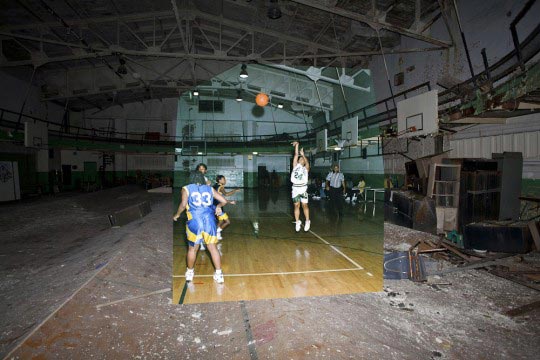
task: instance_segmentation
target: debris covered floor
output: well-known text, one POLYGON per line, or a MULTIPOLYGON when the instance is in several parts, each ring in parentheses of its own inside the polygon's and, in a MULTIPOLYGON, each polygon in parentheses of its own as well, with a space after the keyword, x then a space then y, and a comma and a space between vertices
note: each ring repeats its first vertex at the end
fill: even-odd
MULTIPOLYGON (((171 300, 172 247, 171 196, 119 189, 52 200, 43 199, 31 205, 24 203, 2 207, 2 227, 7 229, 8 236, 2 238, 1 355, 6 356, 13 348, 10 358, 223 358, 227 359, 396 358, 422 359, 437 358, 469 358, 482 359, 505 358, 535 358, 539 352, 540 312, 537 308, 517 318, 504 315, 507 310, 538 300, 539 292, 478 270, 456 272, 430 280, 431 284, 396 281, 384 281, 384 292, 333 296, 184 305, 174 305, 171 300), (129 205, 145 200, 151 200, 152 212, 144 218, 120 228, 107 228, 106 215, 121 197, 130 199, 129 205)), ((388 225, 386 238, 400 236, 398 243, 415 242, 417 231, 388 225)))

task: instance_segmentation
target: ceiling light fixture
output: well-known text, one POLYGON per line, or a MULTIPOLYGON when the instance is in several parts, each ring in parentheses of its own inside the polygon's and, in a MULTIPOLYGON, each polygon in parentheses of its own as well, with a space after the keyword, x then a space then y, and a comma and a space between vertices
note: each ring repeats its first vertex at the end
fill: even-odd
POLYGON ((280 109, 282 109, 284 107, 283 103, 278 103, 277 107, 280 109))
POLYGON ((267 13, 268 18, 275 20, 281 18, 282 14, 278 2, 278 0, 270 0, 270 2, 267 13))
POLYGON ((239 102, 243 101, 242 93, 241 90, 238 90, 237 92, 236 101, 239 102))
POLYGON ((247 66, 244 64, 242 64, 241 69, 240 76, 239 74, 240 78, 244 79, 248 78, 249 75, 248 74, 246 68, 247 70, 247 66))
POLYGON ((199 91, 195 89, 193 92, 193 96, 199 96, 199 91))
POLYGON ((127 68, 125 64, 126 64, 126 62, 123 58, 119 57, 119 62, 120 64, 117 69, 117 73, 121 75, 125 75, 128 73, 127 68))

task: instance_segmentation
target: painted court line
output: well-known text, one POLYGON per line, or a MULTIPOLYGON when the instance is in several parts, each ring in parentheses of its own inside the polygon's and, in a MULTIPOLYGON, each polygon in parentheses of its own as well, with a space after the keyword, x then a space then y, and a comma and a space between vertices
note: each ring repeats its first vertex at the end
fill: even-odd
POLYGON ((105 306, 107 306, 127 301, 135 299, 137 299, 153 295, 168 292, 172 290, 169 288, 165 288, 167 289, 163 289, 144 294, 136 296, 133 296, 126 298, 102 304, 97 305, 96 307, 98 310, 105 306))
POLYGON ((359 269, 363 270, 364 268, 349 257, 340 250, 336 248, 336 247, 332 245, 323 238, 311 230, 309 230, 309 232, 328 245, 335 251, 341 255, 345 258, 355 266, 359 269))
MULTIPOLYGON (((236 274, 224 274, 225 277, 233 277, 254 276, 261 276, 284 275, 304 274, 315 273, 338 272, 349 271, 353 271, 364 270, 360 267, 358 268, 335 269, 321 270, 309 270, 305 271, 287 272, 258 273, 236 274)), ((195 275, 195 277, 214 277, 211 273, 210 275, 195 275)), ((184 278, 186 275, 174 275, 173 278, 184 278)))
MULTIPOLYGON (((323 238, 311 230, 309 230, 309 232, 325 243, 327 245, 328 245, 335 251, 341 255, 345 258, 360 270, 363 270, 364 268, 349 257, 341 251, 327 241, 323 238)), ((293 218, 291 215, 284 212, 283 213, 285 214, 292 218, 293 218)))

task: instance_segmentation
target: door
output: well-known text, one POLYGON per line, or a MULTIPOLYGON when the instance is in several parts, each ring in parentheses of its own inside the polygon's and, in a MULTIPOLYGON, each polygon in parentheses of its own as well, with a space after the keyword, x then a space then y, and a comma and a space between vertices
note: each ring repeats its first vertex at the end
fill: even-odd
POLYGON ((84 169, 83 180, 89 182, 94 182, 94 184, 97 180, 97 162, 84 162, 84 169))
POLYGON ((265 187, 269 186, 270 182, 270 178, 269 174, 265 165, 259 165, 258 168, 258 184, 260 188, 261 186, 265 187))
POLYGON ((71 175, 72 168, 71 170, 71 165, 62 165, 62 184, 66 186, 71 186, 72 184, 72 173, 71 175))

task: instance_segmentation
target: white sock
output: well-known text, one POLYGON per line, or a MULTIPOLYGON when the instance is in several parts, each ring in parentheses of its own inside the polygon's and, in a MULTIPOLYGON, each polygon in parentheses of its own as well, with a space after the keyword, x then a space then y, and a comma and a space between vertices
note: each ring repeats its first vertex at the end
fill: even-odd
POLYGON ((218 274, 221 274, 222 272, 222 270, 220 269, 215 271, 217 275, 218 274))

